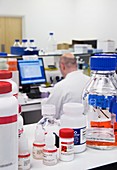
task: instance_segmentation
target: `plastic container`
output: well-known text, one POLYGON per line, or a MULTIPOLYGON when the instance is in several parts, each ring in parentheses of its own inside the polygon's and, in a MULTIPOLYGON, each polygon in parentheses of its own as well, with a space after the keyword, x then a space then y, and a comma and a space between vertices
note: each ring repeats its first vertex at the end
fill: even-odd
POLYGON ((52 132, 48 132, 45 136, 45 146, 43 150, 43 164, 49 166, 56 165, 58 161, 57 154, 57 149, 55 145, 55 136, 52 132))
POLYGON ((13 81, 11 80, 12 76, 12 72, 7 70, 0 70, 0 81, 6 81, 11 83, 12 85, 12 91, 13 97, 14 95, 17 99, 18 95, 18 88, 17 84, 13 81))
POLYGON ((3 58, 0 58, 0 70, 8 70, 8 66, 7 59, 3 58))
POLYGON ((42 126, 45 131, 45 133, 52 132, 56 135, 56 142, 55 142, 57 147, 59 147, 59 136, 58 138, 59 134, 59 130, 60 126, 59 120, 58 122, 54 117, 56 112, 56 108, 55 105, 49 104, 42 104, 42 108, 41 111, 42 109, 42 114, 43 118, 37 123, 41 125, 42 125, 42 126))
POLYGON ((19 39, 16 39, 13 45, 15 47, 20 47, 21 46, 20 43, 19 39))
POLYGON ((8 58, 7 65, 8 63, 8 70, 11 71, 16 71, 17 69, 17 59, 15 58, 8 58))
POLYGON ((59 147, 60 149, 59 148, 60 156, 60 160, 65 161, 72 161, 74 158, 74 130, 69 128, 64 128, 60 129, 59 133, 60 141, 59 147))
POLYGON ((61 116, 60 120, 61 124, 61 127, 70 128, 72 128, 74 131, 74 151, 75 153, 79 153, 85 151, 86 147, 86 116, 82 113, 84 113, 84 108, 83 104, 79 103, 67 103, 63 105, 63 113, 65 113, 61 116))
POLYGON ((12 85, 8 82, 6 82, 0 81, 0 169, 5 170, 17 170, 18 168, 18 161, 17 157, 18 153, 18 143, 17 126, 17 122, 18 106, 18 102, 16 98, 12 96, 12 92, 11 94, 12 89, 12 85))
POLYGON ((57 45, 54 37, 54 33, 50 32, 49 35, 47 45, 47 51, 48 53, 52 53, 56 51, 57 49, 57 45))
POLYGON ((24 129, 23 126, 23 117, 21 115, 21 105, 19 105, 19 109, 18 120, 18 137, 20 138, 23 133, 24 129))
POLYGON ((30 161, 30 155, 28 147, 28 140, 24 132, 19 139, 18 146, 18 170, 29 170, 31 166, 30 161))
POLYGON ((43 149, 45 145, 45 135, 44 130, 43 130, 41 125, 39 125, 36 127, 35 134, 35 139, 33 143, 33 147, 32 152, 34 160, 35 159, 42 159, 43 157, 43 149))
POLYGON ((116 89, 113 83, 113 77, 115 72, 116 66, 116 58, 112 56, 92 56, 90 59, 91 79, 85 89, 83 93, 83 101, 85 108, 85 114, 86 112, 88 122, 87 123, 88 126, 86 138, 87 142, 87 145, 92 148, 99 149, 109 149, 113 148, 115 141, 114 131, 112 127, 111 120, 111 116, 112 116, 109 110, 110 110, 110 104, 112 100, 116 97, 116 89))

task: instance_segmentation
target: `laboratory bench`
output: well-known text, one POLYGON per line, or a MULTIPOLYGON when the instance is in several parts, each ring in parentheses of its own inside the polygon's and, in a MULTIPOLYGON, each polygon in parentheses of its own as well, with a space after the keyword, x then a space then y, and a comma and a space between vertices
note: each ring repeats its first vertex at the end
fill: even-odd
POLYGON ((43 164, 42 160, 36 160, 32 158, 32 144, 34 140, 34 134, 36 126, 36 124, 29 124, 31 125, 26 125, 24 126, 24 130, 28 139, 29 146, 29 150, 31 154, 31 170, 39 170, 37 169, 44 170, 61 170, 59 169, 66 170, 74 170, 72 169, 81 170, 93 169, 96 170, 116 170, 117 168, 117 148, 110 150, 100 150, 92 149, 87 147, 86 151, 78 154, 75 154, 75 158, 73 161, 69 162, 58 161, 58 164, 57 164, 53 166, 47 166, 43 164))
MULTIPOLYGON (((29 124, 36 123, 42 118, 41 109, 41 104, 44 103, 47 98, 45 98, 31 99, 25 94, 27 93, 23 93, 19 92, 18 97, 18 102, 22 107, 21 106, 22 110, 21 116, 22 115, 24 121, 24 125, 29 124)), ((41 92, 47 92, 51 93, 53 89, 53 87, 43 88, 45 87, 39 87, 41 92)))

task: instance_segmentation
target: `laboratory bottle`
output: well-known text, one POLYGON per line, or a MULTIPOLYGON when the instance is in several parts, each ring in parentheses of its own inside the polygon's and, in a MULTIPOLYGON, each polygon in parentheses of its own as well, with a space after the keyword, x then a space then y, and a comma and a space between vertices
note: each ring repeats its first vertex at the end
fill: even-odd
POLYGON ((0 81, 6 81, 11 83, 12 85, 12 91, 13 97, 14 95, 17 99, 18 95, 18 87, 16 83, 12 80, 12 72, 8 70, 0 70, 0 81))
POLYGON ((31 166, 30 159, 30 155, 28 145, 28 140, 26 136, 25 131, 18 140, 18 170, 29 170, 31 166))
POLYGON ((32 38, 30 41, 29 39, 29 46, 30 48, 35 49, 37 48, 35 44, 35 42, 32 38))
POLYGON ((32 152, 34 160, 35 159, 43 159, 43 149, 45 145, 45 135, 44 130, 40 124, 38 125, 37 126, 35 132, 35 139, 33 143, 33 147, 32 152))
POLYGON ((22 39, 21 47, 23 47, 27 48, 28 46, 28 40, 26 39, 22 39))
POLYGON ((7 62, 8 66, 8 70, 11 71, 17 71, 17 59, 15 58, 8 58, 7 62))
POLYGON ((74 130, 70 128, 61 128, 59 131, 60 142, 58 143, 60 143, 59 146, 59 150, 60 160, 65 161, 72 161, 74 158, 74 130))
POLYGON ((23 125, 24 123, 23 122, 23 118, 21 114, 21 105, 19 103, 19 108, 18 121, 18 137, 20 138, 23 133, 24 129, 23 125))
POLYGON ((48 166, 56 165, 58 161, 57 152, 57 147, 55 145, 55 136, 52 132, 48 132, 45 136, 45 146, 43 150, 43 164, 47 165, 48 166))
POLYGON ((20 43, 19 39, 16 39, 13 45, 15 47, 20 47, 21 46, 20 43))
POLYGON ((5 170, 17 170, 18 168, 18 157, 17 159, 18 151, 18 141, 17 124, 18 104, 18 102, 16 98, 12 95, 11 90, 12 92, 12 87, 11 83, 2 81, 0 81, 0 169, 5 170))
POLYGON ((90 59, 91 78, 85 88, 82 97, 82 101, 84 105, 85 109, 85 113, 87 116, 87 122, 86 141, 88 147, 99 149, 109 149, 113 148, 113 144, 115 141, 113 130, 111 123, 111 119, 110 106, 111 101, 116 97, 116 89, 114 85, 112 80, 112 76, 114 75, 116 67, 116 59, 115 57, 107 56, 92 56, 90 59))
POLYGON ((58 148, 59 144, 59 134, 60 122, 54 118, 56 112, 56 108, 55 105, 49 104, 42 104, 41 108, 42 112, 42 117, 43 115, 42 119, 38 122, 39 125, 40 123, 45 131, 45 133, 52 132, 55 134, 56 138, 56 145, 58 148))
POLYGON ((54 37, 54 33, 52 32, 50 32, 49 35, 47 45, 47 51, 48 53, 52 53, 56 51, 57 49, 57 45, 54 37))
POLYGON ((72 128, 74 131, 74 153, 78 153, 82 152, 86 150, 86 116, 84 114, 84 108, 83 104, 79 103, 65 103, 63 106, 63 114, 60 119, 61 127, 62 128, 72 128))

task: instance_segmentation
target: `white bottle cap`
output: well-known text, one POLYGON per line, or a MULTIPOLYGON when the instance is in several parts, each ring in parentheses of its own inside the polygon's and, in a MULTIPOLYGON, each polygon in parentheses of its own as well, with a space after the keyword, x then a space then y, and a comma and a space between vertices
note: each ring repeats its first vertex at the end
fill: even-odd
POLYGON ((22 154, 28 152, 28 140, 24 132, 19 139, 19 154, 22 154))
POLYGON ((42 115, 44 116, 45 115, 50 116, 54 116, 56 113, 56 109, 55 105, 49 104, 43 104, 42 107, 42 115))
POLYGON ((67 103, 63 105, 63 110, 64 114, 71 115, 69 116, 73 115, 77 115, 76 116, 79 114, 82 114, 84 111, 84 105, 80 103, 67 103))
POLYGON ((35 141, 39 143, 45 143, 45 136, 44 131, 42 127, 42 125, 38 124, 35 131, 35 141))
POLYGON ((54 146, 55 144, 55 136, 52 132, 48 132, 45 136, 45 143, 46 147, 49 147, 50 148, 54 146))

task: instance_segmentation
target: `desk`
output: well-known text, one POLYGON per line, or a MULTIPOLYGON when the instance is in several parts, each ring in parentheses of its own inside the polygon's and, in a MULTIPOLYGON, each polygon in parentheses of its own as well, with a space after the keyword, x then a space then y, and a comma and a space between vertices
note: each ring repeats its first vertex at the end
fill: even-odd
MULTIPOLYGON (((108 164, 110 164, 116 162, 117 162, 117 148, 112 150, 98 150, 87 148, 85 152, 78 154, 75 155, 75 159, 73 161, 69 162, 65 162, 59 161, 57 165, 51 166, 50 167, 45 165, 43 165, 42 160, 36 160, 32 158, 32 155, 31 156, 31 163, 32 167, 31 170, 39 170, 37 169, 44 170, 67 170, 85 170, 94 168, 108 164)), ((30 125, 26 125, 25 124, 24 129, 28 138, 29 145, 29 149, 31 153, 32 154, 32 144, 34 140, 34 134, 36 126, 36 124, 32 124, 30 125)))

